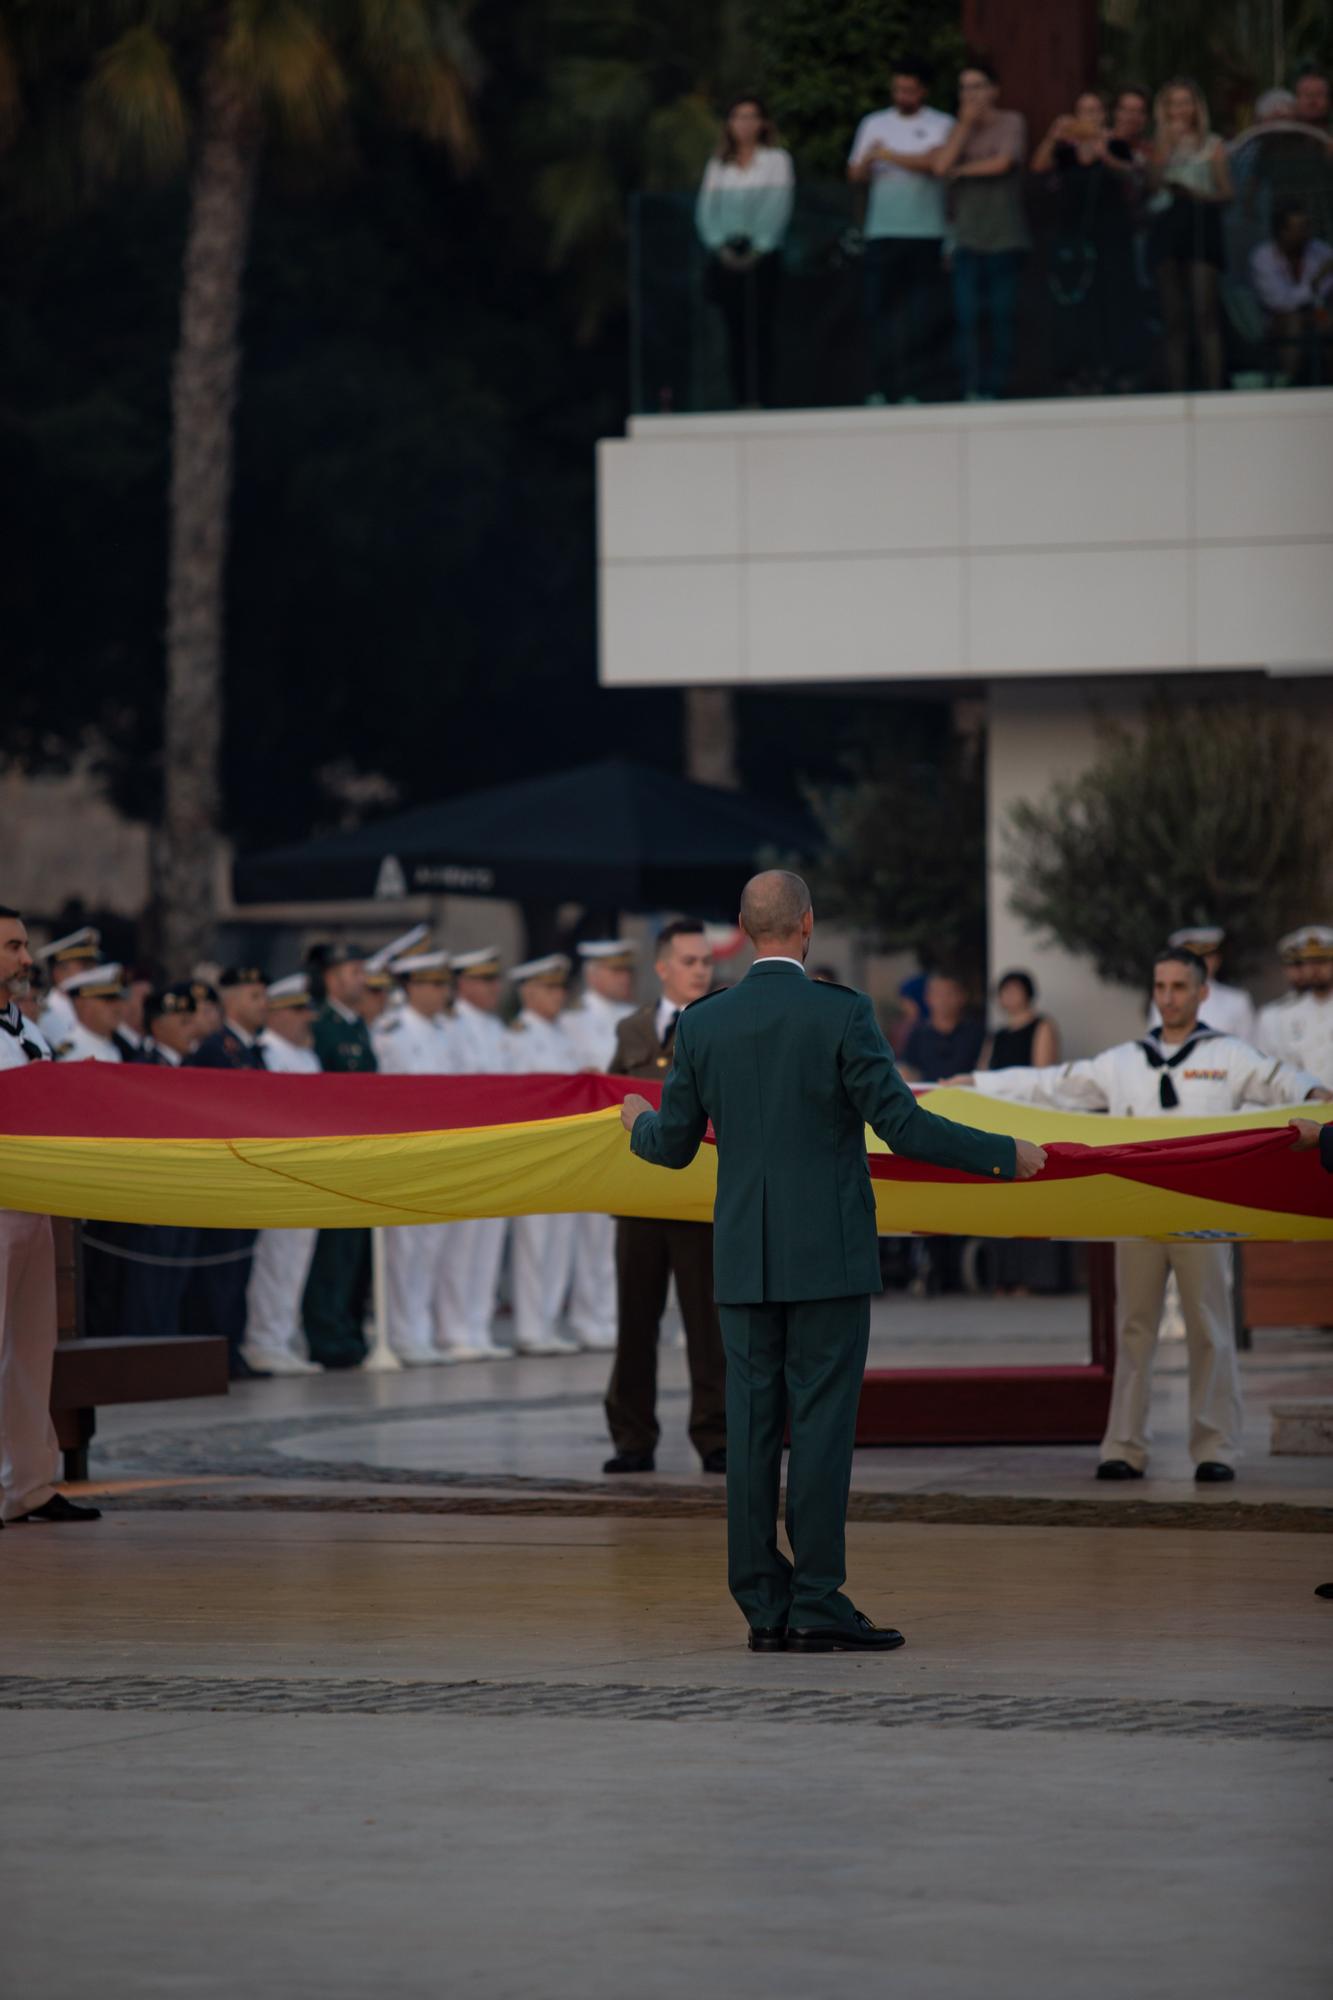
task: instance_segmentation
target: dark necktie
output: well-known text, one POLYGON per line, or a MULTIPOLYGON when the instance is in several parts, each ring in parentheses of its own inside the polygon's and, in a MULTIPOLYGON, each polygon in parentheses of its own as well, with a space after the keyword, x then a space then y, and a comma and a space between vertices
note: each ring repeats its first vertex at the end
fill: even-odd
POLYGON ((669 1046, 679 1015, 679 1009, 672 1008, 665 1020, 660 1039, 660 1047, 664 1050, 669 1046))

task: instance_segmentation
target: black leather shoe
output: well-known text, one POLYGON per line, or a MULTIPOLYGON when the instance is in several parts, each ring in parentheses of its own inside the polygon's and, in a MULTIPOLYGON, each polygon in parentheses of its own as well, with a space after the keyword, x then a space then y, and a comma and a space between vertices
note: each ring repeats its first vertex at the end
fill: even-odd
POLYGON ((45 1504, 16 1518, 21 1522, 38 1523, 44 1522, 57 1523, 90 1522, 101 1518, 101 1511, 94 1507, 78 1505, 69 1501, 64 1495, 57 1493, 45 1504))
POLYGON ((1326 1583, 1316 1587, 1314 1593, 1317 1597, 1329 1600, 1333 1600, 1333 1583, 1326 1583))
POLYGON ((1094 1476, 1100 1481, 1123 1481, 1140 1479, 1144 1476, 1143 1472, 1123 1459, 1113 1459, 1100 1462, 1094 1476))
POLYGON ((632 1474, 651 1473, 656 1467, 653 1453, 617 1452, 602 1465, 604 1474, 632 1474))
POLYGON ((878 1628, 859 1610, 855 1615, 856 1625, 851 1628, 791 1628, 788 1633, 787 1650, 794 1652, 820 1653, 838 1650, 867 1651, 886 1651, 895 1649, 905 1644, 904 1635, 895 1628, 878 1628))
POLYGON ((725 1475, 727 1470, 727 1455, 725 1446, 709 1452, 702 1457, 702 1468, 705 1473, 712 1474, 725 1475))
POLYGON ((232 1381, 239 1381, 259 1379, 271 1379, 271 1371, 255 1368, 243 1355, 237 1353, 229 1356, 228 1367, 228 1378, 232 1381))
POLYGON ((787 1627, 772 1627, 770 1628, 750 1628, 747 1639, 748 1649, 753 1652, 786 1652, 788 1642, 787 1627))
POLYGON ((1194 1476, 1196 1483, 1224 1483, 1235 1479, 1235 1469, 1229 1465, 1215 1461, 1205 1461, 1198 1464, 1194 1476))

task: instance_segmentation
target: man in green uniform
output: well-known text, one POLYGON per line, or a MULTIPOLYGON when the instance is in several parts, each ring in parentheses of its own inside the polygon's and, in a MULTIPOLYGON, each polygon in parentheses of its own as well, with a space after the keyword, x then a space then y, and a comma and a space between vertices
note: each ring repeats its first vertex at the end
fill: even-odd
MULTIPOLYGON (((366 1229, 321 1230, 303 1297, 303 1321, 311 1358, 329 1369, 357 1367, 365 1357, 366 1347, 362 1326, 370 1274, 370 1235, 366 1229)), ((357 1010, 364 989, 365 953, 352 944, 317 947, 310 960, 311 977, 322 982, 324 999, 313 1025, 313 1045, 324 1071, 341 1074, 369 1073, 378 1068, 369 1030, 357 1010)))
POLYGON ((845 1597, 845 1524, 858 1400, 868 1347, 870 1295, 880 1290, 875 1205, 863 1137, 867 1123, 898 1154, 987 1177, 1028 1178, 1046 1165, 1042 1148, 944 1120, 921 1108, 900 1076, 866 995, 804 975, 813 922, 809 892, 798 876, 769 870, 746 885, 739 920, 756 948, 756 961, 740 985, 694 1003, 677 1023, 674 1057, 657 1114, 640 1096, 627 1098, 622 1114, 635 1153, 647 1162, 679 1170, 695 1156, 711 1119, 719 1156, 715 1210, 715 1281, 727 1366, 729 1584, 750 1626, 751 1650, 887 1650, 904 1643, 900 1632, 876 1626, 845 1597), (786 1526, 794 1563, 778 1549, 776 1523, 784 1429, 790 1420, 786 1526))

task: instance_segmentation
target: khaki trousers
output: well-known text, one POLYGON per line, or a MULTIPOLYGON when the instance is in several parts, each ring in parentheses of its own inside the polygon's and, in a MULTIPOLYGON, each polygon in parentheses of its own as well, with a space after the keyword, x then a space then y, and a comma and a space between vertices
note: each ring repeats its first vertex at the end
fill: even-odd
POLYGON ((1100 1452, 1101 1460, 1122 1459, 1141 1470, 1146 1463, 1151 1432, 1148 1420, 1152 1370, 1168 1274, 1174 1270, 1185 1324, 1189 1382, 1189 1451, 1194 1464, 1206 1461, 1234 1464, 1241 1454, 1242 1400, 1232 1317, 1232 1253, 1226 1244, 1166 1244, 1134 1241, 1118 1243, 1116 1255, 1117 1355, 1110 1413, 1100 1452))
POLYGON ((0 1520, 11 1520, 45 1504, 54 1494, 59 1468, 59 1447, 49 1412, 57 1317, 54 1247, 50 1217, 0 1210, 0 1520))

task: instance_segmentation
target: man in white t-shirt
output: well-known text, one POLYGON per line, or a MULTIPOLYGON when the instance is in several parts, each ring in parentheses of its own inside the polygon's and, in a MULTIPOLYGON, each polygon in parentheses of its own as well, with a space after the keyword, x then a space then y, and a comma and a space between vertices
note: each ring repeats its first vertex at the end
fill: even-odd
POLYGON ((890 107, 868 115, 859 124, 849 157, 848 180, 869 185, 865 222, 864 293, 872 359, 872 402, 920 402, 925 394, 932 357, 943 345, 947 299, 943 261, 946 230, 946 183, 934 175, 933 162, 956 122, 951 116, 927 106, 928 75, 919 63, 905 59, 892 71, 890 107))

